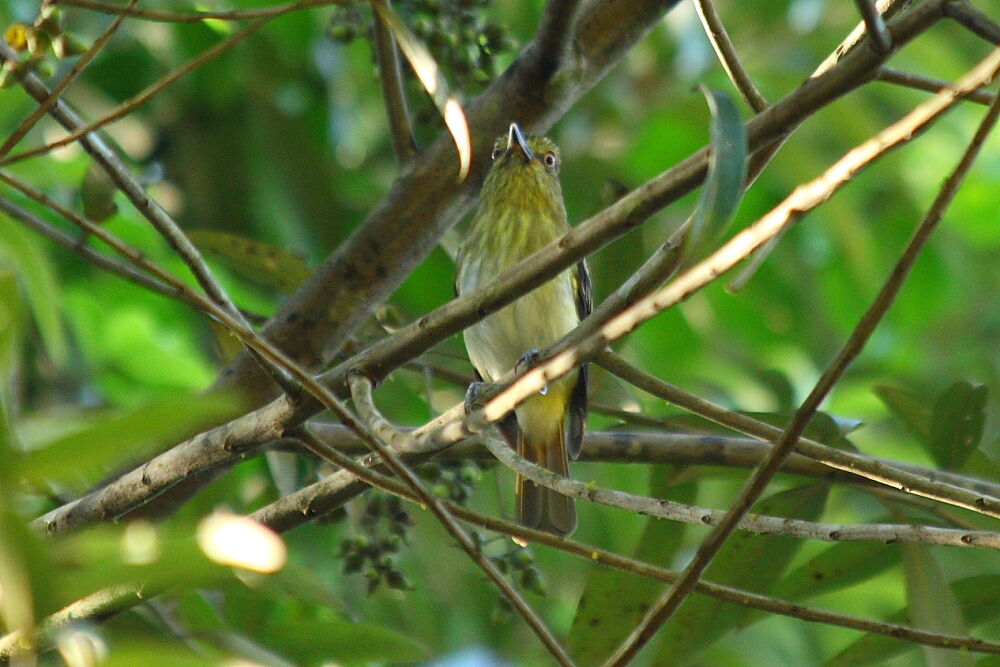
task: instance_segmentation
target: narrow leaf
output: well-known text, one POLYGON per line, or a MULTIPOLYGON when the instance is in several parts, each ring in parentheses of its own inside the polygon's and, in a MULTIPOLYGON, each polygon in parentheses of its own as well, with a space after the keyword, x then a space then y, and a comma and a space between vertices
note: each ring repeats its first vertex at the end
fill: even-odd
MULTIPOLYGON (((969 634, 958 604, 941 570, 926 546, 904 543, 901 548, 907 587, 907 596, 910 620, 915 627, 936 632, 960 635, 969 634)), ((974 661, 968 652, 921 646, 928 667, 973 665, 974 661)))
POLYGON ((928 442, 930 435, 931 411, 925 399, 913 392, 885 385, 875 386, 874 391, 894 416, 900 420, 922 443, 928 442))
POLYGON ((463 181, 468 173, 471 162, 471 140, 466 116, 457 98, 449 92, 447 84, 438 65, 424 45, 412 34, 386 2, 372 1, 372 7, 392 34, 405 57, 442 116, 457 147, 460 164, 458 180, 463 181))
POLYGON ((236 396, 220 393, 188 396, 159 402, 128 411, 106 413, 73 432, 42 443, 34 443, 22 458, 20 472, 24 479, 38 484, 47 483, 88 484, 94 482, 114 464, 120 465, 142 460, 172 444, 226 418, 240 408, 236 396))
MULTIPOLYGON (((950 584, 948 597, 954 601, 967 627, 972 628, 997 618, 997 610, 1000 606, 1000 575, 977 575, 954 582, 950 584)), ((872 664, 886 660, 914 648, 912 643, 877 634, 865 634, 832 658, 826 664, 830 667, 836 667, 863 664, 872 664)), ((907 609, 900 609, 886 618, 887 622, 907 624, 911 623, 907 609)), ((949 651, 948 655, 954 658, 960 655, 960 651, 949 651)))
MULTIPOLYGON (((596 568, 589 577, 570 630, 568 645, 571 655, 578 664, 601 664, 639 622, 651 602, 661 594, 664 586, 627 572, 608 568, 596 568)), ((665 567, 670 566, 683 539, 686 527, 682 524, 655 518, 648 518, 634 557, 640 560, 665 567)), ((697 483, 672 484, 680 469, 672 467, 655 467, 651 473, 651 495, 691 504, 697 495, 697 483)))
POLYGON ((951 385, 936 401, 931 419, 929 449, 936 462, 940 467, 951 470, 958 470, 978 446, 982 438, 985 421, 985 410, 988 393, 986 385, 974 385, 965 381, 960 381, 951 385))
POLYGON ((188 235, 193 243, 203 252, 218 259, 227 268, 237 274, 259 285, 274 288, 282 292, 289 293, 299 287, 309 277, 310 272, 303 258, 286 250, 233 233, 208 230, 192 230, 188 235))
POLYGON ((708 170, 689 235, 689 246, 696 256, 704 246, 713 242, 721 236, 735 213, 743 196, 746 176, 747 138, 745 128, 738 110, 732 98, 724 93, 700 86, 712 114, 710 127, 711 149, 708 170))
MULTIPOLYGON (((705 579, 761 593, 769 593, 801 546, 802 540, 786 536, 755 535, 738 532, 729 538, 705 574, 705 579)), ((746 623, 750 617, 750 610, 703 596, 696 595, 687 600, 661 632, 662 638, 654 664, 677 664, 690 658, 725 635, 729 631, 746 623)), ((822 513, 829 487, 827 483, 813 483, 777 493, 757 503, 753 509, 754 513, 814 520, 822 513)))
POLYGON ((14 273, 18 279, 47 352, 56 366, 64 366, 68 355, 68 348, 62 314, 62 298, 55 271, 46 252, 40 247, 36 239, 15 223, 0 215, 0 264, 6 264, 14 273))
POLYGON ((899 559, 899 551, 896 545, 873 542, 843 542, 832 545, 790 572, 773 590, 774 595, 783 599, 798 601, 852 586, 872 578, 897 564, 899 559))

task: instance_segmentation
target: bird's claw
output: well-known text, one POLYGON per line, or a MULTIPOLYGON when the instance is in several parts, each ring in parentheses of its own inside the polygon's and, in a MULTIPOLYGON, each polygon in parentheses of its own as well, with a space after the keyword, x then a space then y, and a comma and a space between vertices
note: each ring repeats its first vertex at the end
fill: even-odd
POLYGON ((515 375, 521 375, 539 362, 541 355, 540 350, 533 348, 525 352, 518 361, 515 367, 515 375))
POLYGON ((470 384, 465 395, 464 406, 466 414, 470 414, 482 406, 481 396, 488 383, 476 381, 470 384))
MULTIPOLYGON (((533 348, 525 352, 518 361, 515 367, 515 373, 518 377, 539 363, 541 357, 541 353, 537 348, 533 348)), ((548 391, 547 385, 538 392, 542 395, 546 395, 548 391)))

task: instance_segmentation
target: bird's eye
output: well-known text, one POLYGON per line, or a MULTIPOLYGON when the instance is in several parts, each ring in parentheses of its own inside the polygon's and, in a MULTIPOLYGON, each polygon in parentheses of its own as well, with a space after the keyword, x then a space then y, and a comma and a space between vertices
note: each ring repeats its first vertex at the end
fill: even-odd
POLYGON ((495 160, 501 155, 503 151, 501 147, 497 146, 493 148, 492 153, 492 159, 495 160))
POLYGON ((543 158, 545 166, 549 168, 554 168, 558 165, 558 161, 554 153, 550 152, 545 154, 544 158, 543 158))

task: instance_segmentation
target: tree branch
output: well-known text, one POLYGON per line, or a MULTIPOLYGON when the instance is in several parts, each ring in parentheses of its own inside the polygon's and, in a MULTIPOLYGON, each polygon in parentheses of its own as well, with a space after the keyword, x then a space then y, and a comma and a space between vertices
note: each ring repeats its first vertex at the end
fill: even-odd
MULTIPOLYGON (((400 164, 406 164, 415 156, 417 149, 407 106, 397 46, 393 37, 378 12, 373 10, 373 43, 381 87, 387 114, 390 135, 395 153, 400 164)), ((384 5, 388 9, 390 5, 389 0, 372 0, 384 5)))
MULTIPOLYGON (((882 67, 876 76, 877 80, 929 92, 937 93, 951 85, 951 82, 914 73, 903 71, 888 67, 882 67)), ((980 104, 988 106, 993 103, 996 95, 988 90, 981 88, 967 94, 964 99, 980 104)))
MULTIPOLYGON (((702 150, 647 183, 499 277, 494 283, 458 298, 382 340, 321 376, 323 384, 343 393, 348 372, 359 371, 371 378, 380 379, 393 369, 561 272, 604 244, 638 225, 655 211, 695 188, 705 174, 706 152, 702 150)), ((420 244, 411 235, 433 223, 424 215, 445 207, 451 215, 459 210, 456 193, 446 202, 448 191, 458 187, 446 177, 447 186, 420 188, 440 180, 443 166, 432 172, 435 164, 451 164, 451 175, 457 167, 437 152, 452 154, 450 137, 438 139, 404 175, 362 229, 283 308, 285 313, 271 323, 282 322, 281 332, 298 332, 291 348, 301 350, 300 344, 329 330, 332 320, 320 325, 314 313, 328 313, 324 305, 332 295, 361 294, 362 287, 330 291, 329 285, 355 284, 360 278, 374 282, 383 271, 395 272, 399 237, 412 241, 405 253, 420 244), (377 251, 383 248, 375 231, 381 229, 395 248, 387 257, 393 266, 383 265, 377 251), (372 261, 357 270, 340 262, 337 257, 351 257, 357 251, 372 261), (313 304, 299 313, 298 304, 313 304)), ((193 475, 231 462, 319 412, 318 402, 306 398, 296 406, 280 397, 256 411, 181 444, 143 467, 177 466, 173 475, 158 475, 158 484, 142 491, 142 474, 135 470, 104 488, 49 513, 38 521, 56 533, 92 521, 120 515, 193 475)), ((752 149, 765 146, 813 112, 868 80, 881 61, 873 51, 858 49, 848 54, 834 67, 808 81, 747 124, 752 149)), ((894 22, 896 43, 898 47, 922 33, 942 16, 941 0, 928 0, 894 22)), ((514 85, 522 75, 516 71, 497 80, 496 86, 514 85)), ((506 107, 478 112, 494 118, 506 107)), ((514 101, 521 99, 514 89, 508 91, 514 101)), ((487 106, 485 96, 479 105, 487 106)))
MULTIPOLYGON (((765 462, 752 476, 724 518, 701 544, 694 557, 668 591, 650 609, 639 624, 608 661, 608 665, 624 665, 648 642, 688 596, 725 541, 763 492, 784 461, 826 397, 854 359, 858 356, 869 338, 894 301, 921 251, 953 199, 1000 114, 1000 104, 993 103, 958 165, 950 175, 899 261, 873 303, 798 410, 765 462)), ((943 104, 958 99, 950 88, 923 105, 876 137, 874 150, 882 152, 909 136, 929 118, 935 107, 946 108, 943 104)), ((1000 49, 997 49, 958 83, 954 89, 973 90, 992 81, 1000 68, 1000 49)))
MULTIPOLYGON (((78 76, 100 52, 120 26, 124 20, 126 15, 122 14, 115 18, 105 31, 98 37, 51 92, 13 132, 7 138, 0 147, 0 159, 6 156, 15 145, 19 142, 52 107, 61 97, 62 93, 67 89, 78 76)), ((137 0, 130 0, 126 9, 131 9, 136 4, 137 0)))
POLYGON ((953 0, 945 5, 947 15, 983 39, 995 45, 1000 46, 1000 27, 987 16, 966 0, 953 0))
POLYGON ((716 10, 712 0, 696 0, 695 6, 706 33, 716 53, 719 60, 730 79, 752 109, 758 113, 766 109, 769 105, 743 66, 732 42, 716 10))
POLYGON ((857 6, 865 24, 868 34, 872 36, 874 43, 878 49, 885 53, 889 52, 893 47, 892 38, 884 19, 875 5, 874 0, 855 0, 857 6))

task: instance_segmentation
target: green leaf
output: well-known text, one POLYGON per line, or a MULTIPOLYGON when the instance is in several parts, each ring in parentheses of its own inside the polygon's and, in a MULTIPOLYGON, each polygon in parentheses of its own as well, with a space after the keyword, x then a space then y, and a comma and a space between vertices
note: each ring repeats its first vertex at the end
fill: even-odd
MULTIPOLYGON (((1000 575, 977 575, 953 582, 948 587, 950 591, 948 597, 954 601, 967 627, 973 628, 985 622, 995 620, 1000 599, 1000 575)), ((914 648, 912 643, 877 634, 865 634, 829 660, 826 664, 831 667, 874 663, 883 661, 914 648)), ((909 620, 907 609, 901 609, 888 616, 887 622, 907 624, 909 620)), ((948 655, 956 658, 960 651, 949 651, 948 655)))
POLYGON ((736 105, 729 95, 700 85, 713 117, 710 126, 711 149, 708 170, 701 192, 687 243, 697 257, 703 247, 716 241, 724 232, 736 211, 743 196, 746 176, 747 138, 745 128, 736 105))
MULTIPOLYGON (((578 605, 568 639, 568 648, 575 661, 580 664, 600 664, 631 631, 642 617, 651 602, 661 594, 664 585, 621 570, 606 568, 595 568, 590 575, 578 605)), ((686 525, 655 518, 648 518, 637 548, 634 557, 645 562, 665 567, 670 567, 684 536, 686 525)), ((697 495, 697 482, 678 484, 672 483, 683 469, 656 466, 651 473, 651 495, 691 504, 697 495)))
POLYGON ((886 406, 922 443, 927 443, 930 437, 931 421, 931 410, 921 396, 913 392, 885 385, 875 386, 874 391, 886 406))
POLYGON ((976 450, 982 438, 985 421, 985 410, 989 389, 984 385, 974 385, 965 381, 958 381, 945 390, 935 403, 930 428, 929 450, 935 461, 940 467, 950 470, 959 470, 972 452, 976 450))
POLYGON ((203 253, 216 257, 227 268, 237 274, 257 284, 287 293, 295 290, 309 277, 310 272, 304 258, 286 250, 236 234, 211 230, 193 230, 188 233, 190 239, 203 253))
POLYGON ((4 217, 0 217, 0 265, 7 265, 18 278, 47 352, 56 366, 64 366, 68 355, 68 348, 65 329, 62 318, 62 298, 55 271, 47 255, 34 238, 18 225, 4 217))
POLYGON ((842 542, 830 546, 809 560, 788 573, 777 585, 772 592, 776 597, 797 601, 845 588, 867 580, 894 566, 899 561, 899 552, 896 545, 873 542, 842 542))
POLYGON ((237 413, 240 402, 235 394, 213 392, 157 402, 133 410, 100 414, 77 430, 44 443, 33 443, 22 458, 20 472, 24 479, 37 484, 63 483, 81 485, 93 483, 111 467, 140 461, 237 413))
POLYGON ((0 269, 0 379, 5 380, 9 378, 13 372, 17 363, 19 347, 23 336, 24 324, 24 316, 20 292, 13 272, 0 269))
MULTIPOLYGON (((801 546, 802 540, 786 536, 768 536, 737 532, 729 538, 708 569, 704 579, 761 593, 769 593, 801 546)), ((731 630, 747 622, 750 617, 750 609, 728 604, 705 596, 694 595, 684 603, 661 633, 662 637, 655 660, 655 664, 675 664, 688 659, 716 641, 731 630)), ((813 483, 777 493, 757 503, 751 511, 755 513, 815 520, 822 512, 830 486, 825 483, 813 483)))
MULTIPOLYGON (((961 610, 940 568, 926 546, 905 543, 900 545, 906 578, 909 615, 912 624, 916 627, 935 632, 962 635, 968 634, 961 610)), ((921 646, 928 667, 973 665, 974 661, 968 652, 921 646)))
POLYGON ((367 664, 381 662, 416 662, 426 659, 430 653, 424 645, 391 629, 372 624, 316 618, 309 618, 308 631, 304 633, 302 621, 270 619, 264 633, 257 638, 262 645, 295 660, 299 664, 310 662, 367 664))

